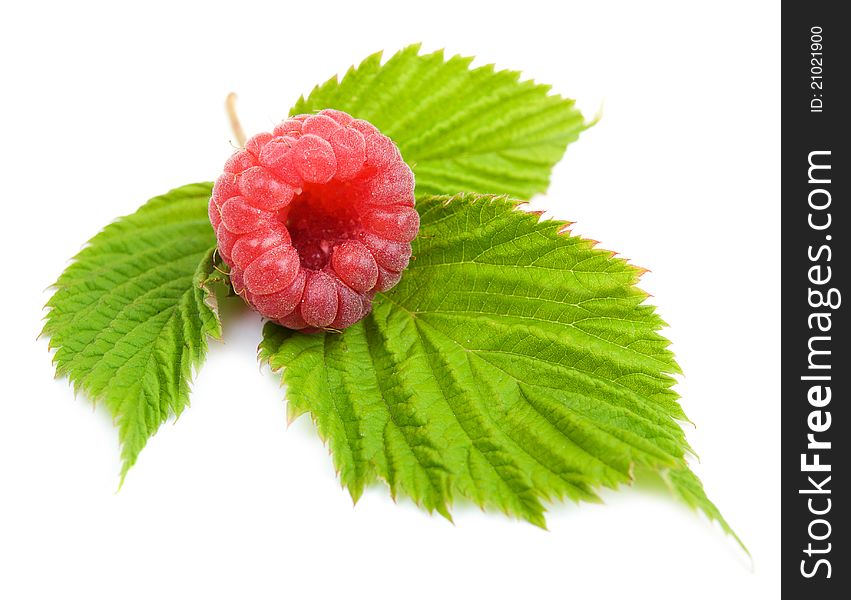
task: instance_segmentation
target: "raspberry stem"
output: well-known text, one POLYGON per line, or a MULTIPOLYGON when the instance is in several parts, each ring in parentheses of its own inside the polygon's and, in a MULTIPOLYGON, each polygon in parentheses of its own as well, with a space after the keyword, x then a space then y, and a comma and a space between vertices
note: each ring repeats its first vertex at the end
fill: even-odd
POLYGON ((240 148, 244 147, 246 142, 246 137, 238 116, 236 108, 237 94, 231 91, 226 98, 226 108, 231 128, 237 143, 240 148))

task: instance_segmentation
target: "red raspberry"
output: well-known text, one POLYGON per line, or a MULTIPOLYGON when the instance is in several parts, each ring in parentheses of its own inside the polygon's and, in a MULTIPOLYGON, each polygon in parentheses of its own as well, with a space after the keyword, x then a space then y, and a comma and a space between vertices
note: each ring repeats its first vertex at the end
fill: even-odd
POLYGON ((218 241, 219 254, 230 267, 233 289, 263 315, 291 329, 345 328, 368 315, 375 292, 388 290, 397 284, 411 256, 411 240, 418 234, 419 218, 414 206, 414 177, 394 143, 369 123, 337 110, 324 110, 315 115, 299 115, 284 121, 271 132, 256 135, 226 161, 223 174, 214 185, 209 213, 218 241))

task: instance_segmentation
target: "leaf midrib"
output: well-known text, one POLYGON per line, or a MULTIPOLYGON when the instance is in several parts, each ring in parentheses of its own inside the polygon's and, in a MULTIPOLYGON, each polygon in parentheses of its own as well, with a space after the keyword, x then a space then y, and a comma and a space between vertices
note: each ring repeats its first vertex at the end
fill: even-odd
MULTIPOLYGON (((638 392, 614 380, 601 378, 592 372, 584 371, 573 366, 547 360, 541 357, 533 357, 537 360, 545 362, 558 370, 571 371, 600 382, 604 385, 610 385, 621 389, 626 392, 629 396, 640 397, 638 392)), ((482 353, 487 351, 468 348, 439 328, 426 322, 435 331, 466 352, 475 354, 499 370, 504 372, 502 368, 488 360, 482 353)), ((385 294, 381 294, 385 299, 405 313, 416 324, 428 316, 423 313, 415 313, 397 303, 385 294)), ((676 420, 654 403, 648 403, 648 407, 654 412, 671 420, 672 426, 676 426, 676 420)), ((655 423, 644 416, 636 413, 627 407, 620 406, 620 408, 628 412, 638 419, 655 427, 662 427, 657 423, 655 423)), ((512 354, 527 359, 533 358, 504 350, 503 353, 512 354)), ((515 381, 519 381, 511 374, 506 372, 509 377, 515 381)))

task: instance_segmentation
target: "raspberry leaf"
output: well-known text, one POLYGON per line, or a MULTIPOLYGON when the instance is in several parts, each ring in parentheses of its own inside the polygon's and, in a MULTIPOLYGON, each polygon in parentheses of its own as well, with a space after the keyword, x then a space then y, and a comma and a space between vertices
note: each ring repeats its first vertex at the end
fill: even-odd
POLYGON ((267 322, 259 358, 282 372, 291 419, 308 412, 329 445, 342 480, 355 500, 376 479, 386 482, 393 497, 404 493, 424 508, 448 516, 453 498, 464 498, 544 526, 544 502, 559 499, 597 501, 596 488, 630 483, 635 466, 659 472, 679 496, 733 533, 686 464, 689 447, 678 421, 686 418, 671 387, 679 369, 659 329, 665 325, 636 285, 642 270, 566 231, 566 222, 539 220, 537 215, 518 211, 516 203, 500 196, 425 197, 419 204, 422 226, 414 245, 414 259, 397 287, 377 297, 372 315, 342 332, 306 335, 267 322))
POLYGON ((550 87, 520 80, 520 73, 515 71, 496 71, 492 65, 469 69, 473 58, 457 56, 445 59, 442 51, 420 56, 420 44, 402 50, 381 65, 381 52, 370 56, 339 80, 335 77, 316 87, 306 100, 303 96, 291 110, 292 115, 334 108, 371 122, 398 145, 405 160, 415 171, 418 195, 466 192, 506 194, 525 199, 547 189, 552 168, 562 157, 568 144, 576 140, 580 133, 591 125, 574 106, 574 101, 549 93, 550 87))
POLYGON ((54 285, 56 291, 49 301, 43 335, 49 335, 57 376, 68 376, 77 390, 104 404, 116 421, 122 446, 122 480, 148 440, 171 415, 178 416, 187 405, 192 368, 200 365, 207 350, 207 336, 220 337, 221 330, 211 285, 218 282, 214 262, 215 238, 206 213, 211 184, 192 184, 151 199, 134 214, 118 219, 92 238, 54 285))

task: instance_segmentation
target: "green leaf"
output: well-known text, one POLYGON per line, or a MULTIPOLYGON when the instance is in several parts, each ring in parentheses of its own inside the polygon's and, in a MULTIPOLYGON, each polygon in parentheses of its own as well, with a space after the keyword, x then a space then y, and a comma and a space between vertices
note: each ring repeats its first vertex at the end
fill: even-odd
POLYGON ((282 368, 291 419, 308 411, 331 448, 335 465, 354 499, 376 478, 385 481, 394 497, 403 493, 425 508, 448 516, 453 498, 464 498, 544 526, 544 502, 560 499, 597 501, 596 489, 630 482, 635 465, 666 473, 686 499, 730 530, 689 471, 685 457, 690 450, 678 421, 686 418, 671 387, 679 368, 659 331, 664 324, 636 285, 642 270, 565 231, 567 224, 517 210, 517 204, 503 197, 462 196, 424 198, 419 204, 422 224, 411 264, 397 288, 376 298, 373 314, 343 332, 306 335, 267 323, 259 356, 276 370, 282 368))
POLYGON ((102 401, 117 422, 122 449, 122 480, 147 441, 170 415, 179 416, 187 405, 192 368, 200 365, 207 351, 207 336, 221 337, 221 329, 208 279, 213 269, 215 238, 206 212, 211 190, 211 184, 192 184, 151 199, 134 214, 118 219, 92 238, 56 282, 42 334, 50 336, 57 376, 68 376, 76 389, 96 401, 102 401))
POLYGON ((663 478, 674 493, 682 500, 692 508, 700 510, 711 520, 717 521, 725 532, 734 537, 742 549, 749 555, 751 554, 743 542, 730 526, 715 505, 709 500, 699 479, 688 467, 668 470, 661 473, 663 478))
POLYGON ((590 125, 575 107, 573 101, 549 93, 550 87, 520 80, 520 73, 513 71, 495 71, 493 64, 470 70, 472 58, 456 56, 446 60, 442 51, 420 56, 418 44, 403 49, 382 65, 380 52, 369 57, 356 68, 351 68, 341 81, 335 77, 314 89, 307 99, 300 98, 290 114, 307 113, 333 107, 371 122, 397 143, 404 158, 415 172, 418 195, 466 192, 505 194, 526 199, 547 189, 551 170, 564 154, 566 146, 590 125))

